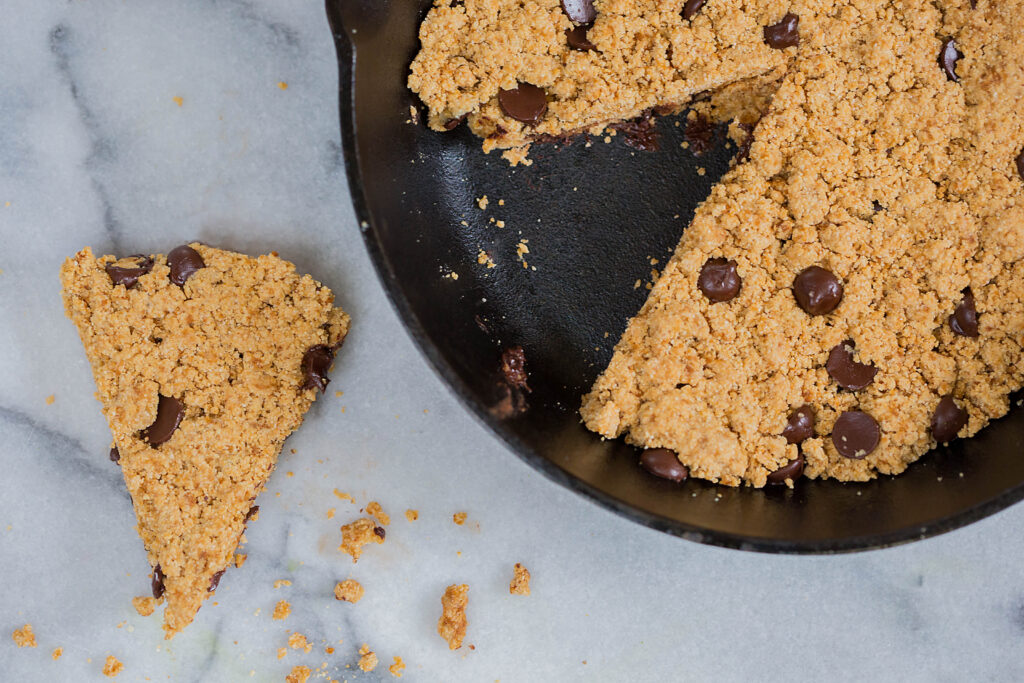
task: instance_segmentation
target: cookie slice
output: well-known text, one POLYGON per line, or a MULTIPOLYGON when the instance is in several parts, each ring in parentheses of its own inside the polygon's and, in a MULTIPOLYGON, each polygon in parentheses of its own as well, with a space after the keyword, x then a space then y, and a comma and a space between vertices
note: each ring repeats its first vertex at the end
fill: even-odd
POLYGON ((845 9, 828 22, 812 27, 754 134, 749 159, 726 174, 700 208, 641 311, 629 324, 610 363, 583 401, 581 413, 588 428, 609 438, 620 436, 645 449, 671 449, 694 476, 729 485, 761 486, 807 476, 862 482, 881 474, 898 474, 937 443, 971 435, 1007 411, 1009 394, 1024 382, 1024 163, 1024 115, 1016 105, 1024 95, 1020 33, 1024 28, 1024 4, 965 6, 945 14, 936 6, 911 0, 871 0, 845 9), (948 36, 954 37, 958 57, 951 59, 948 36))
POLYGON ((61 274, 66 312, 77 327, 94 374, 100 400, 112 432, 119 463, 136 512, 138 530, 154 570, 153 595, 167 599, 163 625, 168 639, 189 624, 204 600, 215 590, 256 507, 253 502, 265 485, 286 437, 301 424, 304 414, 328 381, 326 374, 349 326, 349 317, 333 304, 333 293, 274 254, 254 258, 193 243, 173 250, 167 255, 96 258, 88 247, 64 263, 61 274))
POLYGON ((755 79, 787 64, 806 26, 835 11, 832 4, 807 1, 794 10, 767 0, 494 0, 436 1, 418 30, 422 49, 411 64, 408 85, 429 108, 428 126, 438 131, 450 130, 466 119, 472 131, 484 139, 483 150, 524 146, 532 141, 585 132, 598 133, 606 125, 650 114, 677 111, 696 96, 745 79, 755 79))

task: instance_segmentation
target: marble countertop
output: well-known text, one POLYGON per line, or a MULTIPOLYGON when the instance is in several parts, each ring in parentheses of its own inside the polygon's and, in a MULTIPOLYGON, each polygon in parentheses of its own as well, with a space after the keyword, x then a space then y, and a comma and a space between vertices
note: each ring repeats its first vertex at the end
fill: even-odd
POLYGON ((370 267, 351 210, 339 144, 335 57, 320 0, 8 0, 0 30, 0 510, 0 681, 100 681, 104 657, 113 653, 126 667, 116 681, 282 681, 293 665, 326 666, 322 680, 387 681, 393 655, 404 658, 407 681, 948 680, 1024 680, 1023 505, 947 535, 893 549, 836 557, 766 556, 699 546, 626 522, 542 478, 491 437, 446 390, 407 337, 370 267), (107 460, 109 437, 79 340, 62 311, 57 274, 62 259, 88 244, 101 253, 161 252, 191 238, 251 253, 276 250, 332 287, 355 322, 328 393, 293 436, 261 500, 261 517, 249 530, 246 567, 229 572, 190 628, 170 642, 163 641, 159 618, 136 615, 130 599, 149 590, 148 567, 118 468, 107 460), (370 500, 379 500, 393 518, 385 545, 369 548, 357 566, 337 551, 339 528, 370 500), (451 653, 435 631, 443 588, 458 581, 470 585, 468 647, 451 653), (334 601, 333 584, 349 575, 365 584, 366 596, 357 606, 334 601), (516 561, 534 574, 531 597, 509 596, 507 587, 516 561), (292 629, 308 636, 314 651, 276 656, 292 629), (18 650, 7 634, 29 621, 40 647, 18 650), (355 667, 363 642, 378 654, 382 664, 370 674, 355 667), (280 598, 293 605, 287 621, 270 619, 280 598), (334 497, 335 488, 354 495, 358 506, 334 497), (469 513, 464 527, 451 522, 456 511, 469 513), (406 508, 419 509, 419 521, 406 522, 406 508))

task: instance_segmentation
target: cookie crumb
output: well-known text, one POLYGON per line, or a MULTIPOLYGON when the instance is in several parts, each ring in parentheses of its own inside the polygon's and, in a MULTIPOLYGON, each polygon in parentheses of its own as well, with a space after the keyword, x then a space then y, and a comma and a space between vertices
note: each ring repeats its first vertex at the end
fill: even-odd
POLYGON ((156 601, 152 596, 137 596, 132 599, 132 605, 140 616, 148 617, 155 611, 156 601))
POLYGON ((477 259, 477 263, 480 265, 485 265, 488 269, 496 267, 496 265, 492 257, 485 251, 481 249, 478 254, 477 259))
POLYGON ((13 640, 19 648, 30 647, 37 647, 35 636, 31 624, 26 624, 20 629, 13 630, 12 637, 13 640))
POLYGON ((63 653, 63 647, 58 647, 53 650, 52 657, 53 661, 59 660, 63 653))
POLYGON ((294 632, 289 636, 288 645, 293 649, 301 649, 308 654, 312 649, 312 645, 308 641, 305 635, 298 632, 294 632))
POLYGON ((534 162, 528 156, 530 149, 530 145, 528 144, 523 146, 504 150, 501 155, 510 165, 514 167, 518 165, 531 166, 534 162))
POLYGON ((279 579, 275 580, 273 585, 274 589, 278 589, 284 586, 292 586, 292 581, 285 579, 279 579))
POLYGON ((277 649, 277 657, 279 660, 283 658, 287 655, 287 648, 283 647, 277 649))
POLYGON ((349 524, 342 526, 341 530, 343 539, 339 549, 349 554, 355 563, 361 555, 363 547, 370 543, 383 543, 385 534, 383 528, 378 526, 370 518, 361 518, 349 524))
POLYGON ((289 616, 291 611, 291 605, 285 600, 280 600, 275 606, 272 617, 275 620, 283 620, 289 616))
POLYGON ((488 197, 486 194, 476 200, 476 202, 480 210, 486 210, 489 203, 488 197))
POLYGON ((112 655, 107 655, 102 672, 106 677, 115 677, 123 671, 124 665, 112 655))
POLYGON ((52 405, 55 401, 55 395, 52 394, 47 397, 46 397, 45 401, 46 405, 52 405))
POLYGON ((366 508, 366 512, 377 520, 382 525, 386 526, 390 524, 390 517, 383 510, 380 504, 375 501, 371 501, 366 508))
POLYGON ((312 673, 310 667, 303 665, 295 665, 286 678, 286 683, 306 683, 309 679, 312 673))
POLYGON ((521 595, 530 595, 530 572, 520 563, 514 564, 514 576, 509 586, 510 594, 521 595))
POLYGON ((247 559, 247 554, 234 554, 234 563, 237 568, 241 568, 247 559))
POLYGON ((453 522, 457 525, 461 526, 465 523, 467 516, 467 512, 458 512, 453 515, 453 522))
POLYGON ((378 663, 377 655, 369 649, 368 645, 364 643, 358 652, 361 656, 358 665, 362 671, 367 672, 374 670, 378 663))
POLYGON ((183 107, 183 98, 180 96, 174 96, 173 98, 172 96, 172 101, 179 107, 183 107))
POLYGON ((404 662, 400 656, 393 656, 393 664, 389 667, 389 671, 391 675, 397 678, 401 678, 404 670, 405 666, 404 662))
POLYGON ((467 621, 465 611, 468 601, 468 585, 464 584, 458 585, 453 584, 447 587, 442 597, 442 614, 438 621, 437 631, 440 636, 447 641, 450 650, 458 649, 461 645, 466 633, 467 621))
POLYGON ((419 516, 418 510, 413 509, 407 509, 405 512, 405 516, 407 520, 411 522, 417 520, 419 516))
POLYGON ((327 519, 333 519, 336 513, 336 508, 329 508, 326 514, 327 519))
POLYGON ((356 603, 364 596, 364 589, 360 583, 352 579, 347 579, 336 584, 334 591, 335 599, 352 603, 356 603))
POLYGON ((287 82, 282 81, 278 81, 277 85, 282 91, 287 90, 289 86, 288 86, 287 82))
POLYGON ((335 496, 342 500, 347 500, 354 504, 355 500, 351 495, 340 491, 336 487, 333 492, 335 496))

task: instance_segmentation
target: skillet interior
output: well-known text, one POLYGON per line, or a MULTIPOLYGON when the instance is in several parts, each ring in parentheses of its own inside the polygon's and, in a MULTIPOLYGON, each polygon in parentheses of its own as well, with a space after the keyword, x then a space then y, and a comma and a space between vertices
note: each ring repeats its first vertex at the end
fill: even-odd
POLYGON ((533 166, 512 168, 495 153, 487 156, 464 127, 443 135, 411 121, 410 107, 421 107, 404 85, 408 66, 418 47, 417 28, 429 1, 326 0, 338 50, 342 139, 353 201, 367 247, 391 299, 429 361, 465 404, 524 460, 559 483, 635 521, 681 537, 722 546, 773 552, 835 552, 891 545, 947 531, 984 517, 1024 497, 1024 411, 1019 407, 974 438, 931 452, 901 476, 856 485, 804 480, 794 489, 731 489, 693 480, 678 486, 652 478, 637 466, 637 451, 620 442, 603 441, 583 428, 578 417, 579 398, 606 364, 628 318, 642 305, 651 275, 651 257, 664 263, 696 208, 729 165, 732 153, 719 130, 717 146, 702 158, 681 147, 683 132, 676 116, 659 121, 661 151, 640 153, 617 139, 534 147, 533 166), (524 347, 530 374, 529 408, 516 418, 500 419, 491 412, 501 349, 514 345, 524 347), (528 269, 516 258, 516 245, 526 239, 528 269), (481 248, 498 264, 490 269, 476 262, 481 248), (488 210, 479 210, 476 198, 488 195, 488 210))

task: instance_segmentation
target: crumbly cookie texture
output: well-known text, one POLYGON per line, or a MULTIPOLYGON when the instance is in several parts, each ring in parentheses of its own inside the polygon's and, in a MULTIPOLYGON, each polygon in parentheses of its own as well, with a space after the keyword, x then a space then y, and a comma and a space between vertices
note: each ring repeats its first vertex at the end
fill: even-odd
POLYGON ((105 676, 112 678, 118 676, 123 671, 124 667, 123 663, 118 660, 112 655, 107 655, 102 671, 105 676))
POLYGON ((465 612, 468 601, 468 584, 453 585, 447 587, 442 597, 442 614, 438 621, 437 629, 440 636, 447 642, 450 649, 454 650, 460 648, 466 633, 467 619, 465 612))
POLYGON ((361 518, 353 522, 342 526, 342 544, 338 547, 341 551, 345 552, 351 556, 354 564, 361 556, 364 545, 372 543, 383 543, 386 533, 383 527, 377 525, 371 518, 361 518))
POLYGON ((514 564, 514 576, 510 583, 509 590, 510 594, 519 595, 530 595, 530 573, 528 569, 520 563, 514 564))
POLYGON ((368 645, 364 643, 359 650, 360 658, 358 662, 358 666, 362 671, 367 672, 373 671, 376 667, 378 663, 378 658, 375 652, 371 651, 368 645))
MULTIPOLYGON (((623 435, 636 446, 674 450, 692 475, 729 485, 763 486, 771 474, 803 457, 806 476, 864 482, 880 474, 896 474, 937 444, 929 425, 944 398, 946 431, 965 438, 1008 411, 1008 394, 1022 385, 1021 345, 1024 340, 1024 158, 1024 116, 1018 104, 1024 100, 1024 3, 959 0, 937 2, 860 0, 835 7, 831 16, 800 17, 800 48, 754 132, 748 161, 736 164, 701 206, 642 310, 629 324, 608 367, 583 400, 581 413, 587 427, 609 438, 623 435), (812 316, 794 299, 794 276, 815 265, 837 275, 845 290, 838 307, 812 316), (852 340, 854 363, 874 365, 878 372, 862 389, 842 389, 827 365, 831 350, 852 340), (702 290, 701 270, 712 259, 732 260, 741 283, 733 298, 715 302, 702 290), (781 435, 793 410, 806 404, 815 414, 812 432, 799 446, 781 435), (967 299, 968 287, 978 313, 978 336, 957 335, 949 321, 967 299), (853 410, 868 414, 879 426, 877 446, 859 421, 837 427, 837 419, 853 410), (961 54, 948 74, 937 59, 950 37, 961 54)), ((848 381, 864 368, 845 368, 848 381)))
POLYGON ((802 19, 816 13, 820 7, 831 13, 832 4, 799 1, 797 10, 778 0, 718 0, 704 4, 692 17, 683 19, 684 0, 594 0, 595 20, 583 30, 593 49, 573 49, 566 33, 581 26, 570 19, 559 0, 437 0, 419 28, 421 50, 411 64, 408 85, 428 107, 430 128, 445 131, 465 117, 472 131, 484 139, 483 150, 524 146, 532 140, 586 131, 598 134, 607 123, 632 119, 653 108, 668 110, 682 108, 694 95, 766 73, 785 63, 791 50, 770 48, 765 42, 764 27, 779 21, 788 11, 800 11, 802 19), (520 83, 543 88, 547 102, 546 110, 535 122, 514 118, 499 101, 500 90, 515 90, 520 83))
POLYGON ((61 274, 66 312, 78 329, 95 378, 99 398, 116 442, 110 457, 119 463, 137 515, 139 532, 154 570, 154 594, 165 596, 164 627, 168 639, 189 624, 231 561, 257 497, 274 467, 284 439, 298 427, 317 394, 313 387, 325 384, 326 365, 348 330, 349 317, 333 304, 333 294, 310 277, 297 275, 293 265, 271 254, 255 258, 194 243, 163 255, 116 260, 112 255, 96 258, 88 247, 64 263, 61 274))
POLYGON ((12 639, 19 648, 29 647, 36 648, 37 644, 33 628, 30 624, 24 624, 22 628, 16 629, 12 633, 12 639))
POLYGON ((364 595, 365 591, 362 585, 358 581, 351 579, 347 579, 337 583, 334 589, 334 595, 337 600, 353 603, 359 602, 364 595))

